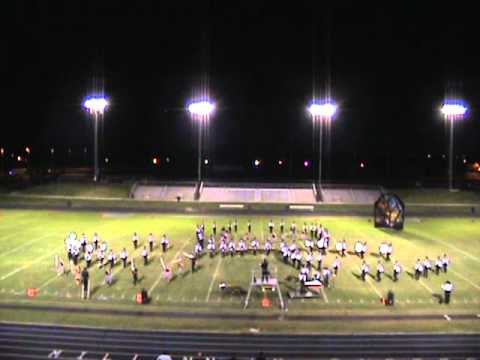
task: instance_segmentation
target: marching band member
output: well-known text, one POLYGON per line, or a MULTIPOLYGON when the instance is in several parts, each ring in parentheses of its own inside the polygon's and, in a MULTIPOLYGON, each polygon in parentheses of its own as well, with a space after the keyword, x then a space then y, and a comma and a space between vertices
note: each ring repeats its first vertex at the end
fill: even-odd
POLYGON ((238 249, 239 251, 241 256, 245 256, 244 255, 247 250, 247 246, 244 240, 242 239, 241 238, 239 242, 238 249))
POLYGON ((334 275, 337 275, 338 273, 338 271, 340 267, 341 263, 340 259, 336 255, 332 268, 333 266, 334 275))
POLYGON ((148 251, 146 247, 145 245, 142 251, 142 255, 144 262, 144 266, 147 266, 148 264, 148 251))
POLYGON ((312 240, 310 238, 306 238, 305 241, 305 247, 309 250, 307 251, 313 252, 314 245, 312 240))
POLYGON ((92 241, 94 245, 95 249, 99 248, 98 247, 99 239, 100 241, 98 234, 95 232, 93 236, 92 241))
POLYGON ((312 239, 314 238, 317 231, 317 229, 315 223, 312 223, 309 228, 310 234, 310 238, 312 239))
POLYGON ((294 254, 297 264, 297 269, 301 269, 300 268, 302 265, 302 258, 303 258, 302 254, 299 249, 297 249, 294 254))
POLYGON ((199 258, 203 251, 203 248, 200 243, 197 243, 195 246, 194 250, 194 254, 199 258))
POLYGON ((151 232, 148 236, 148 240, 150 252, 153 252, 154 245, 155 241, 154 237, 152 233, 151 232))
POLYGON ((343 257, 344 255, 343 250, 342 241, 337 241, 335 245, 335 248, 338 254, 342 254, 343 257))
POLYGON ((85 255, 86 267, 89 268, 91 264, 92 258, 92 254, 88 252, 86 252, 85 255))
POLYGON ((269 232, 271 234, 272 234, 274 229, 274 223, 271 218, 268 224, 269 232))
POLYGON ((311 252, 309 252, 306 257, 306 265, 309 270, 312 268, 312 264, 314 260, 313 253, 311 252))
POLYGON ((97 251, 97 259, 99 268, 102 268, 104 264, 105 254, 105 253, 100 247, 97 251))
POLYGON ((83 234, 82 232, 82 235, 80 243, 81 247, 83 252, 85 252, 85 248, 88 241, 87 237, 84 232, 83 234))
POLYGON ((378 282, 380 282, 383 275, 385 271, 385 269, 383 263, 379 260, 378 259, 377 268, 377 272, 376 277, 378 282))
POLYGON ((420 279, 420 276, 423 272, 424 271, 422 261, 421 263, 420 259, 417 259, 417 260, 414 266, 415 274, 415 279, 418 280, 420 279))
POLYGON ((227 244, 225 238, 222 237, 219 248, 220 248, 221 255, 223 258, 226 254, 227 250, 227 244))
POLYGON ((393 253, 393 245, 391 241, 390 243, 388 243, 387 251, 386 256, 386 260, 389 261, 390 261, 390 259, 393 253))
POLYGON ((308 277, 309 271, 307 267, 302 267, 302 268, 300 271, 299 278, 301 286, 300 291, 302 293, 306 292, 305 291, 305 282, 308 281, 308 277))
POLYGON ((308 228, 308 226, 306 222, 305 221, 302 227, 302 233, 307 234, 308 228))
POLYGON ((215 254, 216 248, 215 239, 213 235, 209 238, 207 248, 209 251, 211 259, 215 254))
POLYGON ((323 270, 323 280, 324 286, 328 288, 330 284, 331 272, 331 270, 327 267, 326 266, 323 270))
POLYGON ((272 242, 269 240, 267 240, 264 246, 264 249, 267 256, 269 255, 271 251, 273 246, 272 247, 272 242))
POLYGON ((368 265, 364 260, 361 265, 361 277, 362 281, 364 281, 366 280, 366 276, 369 274, 370 270, 369 266, 368 265))
POLYGON ((234 256, 236 252, 236 248, 235 241, 232 239, 230 239, 228 246, 231 257, 233 257, 234 256))
POLYGON ((251 231, 252 229, 251 222, 252 221, 248 220, 247 225, 247 230, 250 235, 252 231, 251 231))
POLYGON ((450 302, 451 292, 452 294, 453 288, 453 284, 449 281, 448 280, 442 285, 442 289, 444 292, 444 301, 447 306, 450 302))
POLYGON ((445 273, 447 273, 447 270, 449 265, 451 261, 449 257, 445 254, 444 254, 442 258, 442 264, 444 272, 445 273))
POLYGON ((357 241, 354 246, 354 250, 358 257, 362 258, 362 255, 363 245, 361 241, 357 241))
POLYGON ((423 260, 423 265, 424 269, 423 274, 425 278, 428 278, 428 272, 432 270, 432 265, 427 255, 424 261, 423 260))
POLYGON ((325 255, 325 239, 322 237, 320 237, 317 242, 317 246, 321 253, 325 255))
POLYGON ((313 279, 317 281, 321 281, 321 275, 319 271, 316 271, 313 276, 313 279))
POLYGON ((237 233, 238 229, 238 223, 236 218, 234 221, 233 227, 234 225, 234 232, 237 233))
POLYGON ((259 241, 255 238, 257 237, 253 237, 253 238, 250 243, 250 247, 254 255, 256 256, 257 251, 259 247, 259 241))
POLYGON ((132 242, 135 250, 136 249, 137 249, 139 241, 139 237, 135 231, 132 238, 132 242))
POLYGON ((113 250, 110 250, 110 251, 107 257, 107 261, 108 261, 110 265, 110 269, 112 269, 114 266, 116 261, 116 257, 114 253, 113 254, 113 250))
POLYGON ((212 227, 212 231, 214 236, 216 237, 217 230, 217 226, 215 221, 214 220, 212 227))
POLYGON ((402 272, 402 268, 399 262, 397 261, 396 260, 393 269, 393 281, 398 281, 400 273, 402 272))
POLYGON ((297 226, 294 220, 291 224, 290 229, 290 230, 292 234, 293 235, 297 234, 296 233, 297 226))
POLYGON ((282 218, 280 222, 280 233, 283 234, 284 232, 285 226, 285 222, 283 218, 282 218))
POLYGON ((133 284, 135 287, 138 281, 138 269, 135 264, 133 259, 132 259, 131 264, 131 268, 133 284))
POLYGON ((85 250, 86 254, 88 254, 92 255, 94 250, 94 246, 93 243, 88 243, 86 246, 85 250))
POLYGON ((436 275, 439 275, 440 272, 443 267, 443 264, 441 259, 439 255, 435 261, 435 271, 436 275))
POLYGON ((386 242, 382 242, 379 247, 379 254, 386 259, 387 259, 388 248, 388 244, 386 242))
POLYGON ((317 256, 316 261, 317 259, 317 269, 319 270, 323 269, 322 268, 323 257, 324 257, 322 253, 319 253, 317 256))
POLYGON ((169 240, 166 236, 166 234, 163 234, 161 241, 162 251, 164 253, 166 252, 169 246, 169 240))
POLYGON ((290 252, 288 246, 285 245, 285 246, 280 249, 283 259, 284 263, 286 264, 288 263, 288 259, 290 256, 290 252))
POLYGON ((126 268, 128 258, 128 254, 125 248, 123 248, 120 254, 120 259, 121 259, 123 264, 123 268, 126 268))

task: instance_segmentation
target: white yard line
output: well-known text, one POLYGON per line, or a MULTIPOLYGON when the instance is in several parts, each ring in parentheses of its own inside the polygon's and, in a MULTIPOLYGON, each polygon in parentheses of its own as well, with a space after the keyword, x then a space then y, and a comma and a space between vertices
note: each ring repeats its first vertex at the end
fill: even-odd
MULTIPOLYGON (((161 280, 162 278, 163 273, 160 273, 160 274, 157 279, 152 285, 148 291, 149 296, 157 286, 161 280)), ((171 262, 175 260, 178 257, 179 253, 180 255, 189 243, 189 241, 186 241, 182 247, 182 248, 178 250, 176 254, 174 255, 172 260, 171 261, 171 262)))
MULTIPOLYGON (((383 297, 383 296, 375 285, 372 283, 370 278, 368 274, 366 277, 366 281, 374 292, 375 292, 375 294, 381 298, 383 297)), ((347 251, 346 253, 346 257, 350 257, 350 256, 347 251)), ((360 269, 361 271, 361 267, 359 267, 360 269)))
POLYGON ((220 255, 213 275, 210 283, 205 302, 208 302, 210 298, 211 293, 213 288, 213 285, 218 274, 219 269, 222 261, 222 257, 220 255))
POLYGON ((421 285, 432 294, 434 294, 434 291, 426 284, 420 279, 419 278, 418 283, 421 285))
MULTIPOLYGON (((7 233, 9 234, 0 237, 0 241, 1 239, 2 241, 15 236, 19 234, 23 233, 26 231, 24 227, 22 226, 18 226, 19 230, 12 233, 7 233)), ((32 228, 28 229, 28 231, 35 230, 39 228, 43 227, 43 225, 39 225, 32 228)), ((1 228, 0 231, 4 232, 3 231, 1 228)))
POLYGON ((323 298, 325 302, 325 303, 329 303, 329 301, 326 293, 323 287, 321 287, 321 291, 323 298))
POLYGON ((42 289, 58 278, 60 278, 60 276, 59 275, 55 275, 55 276, 51 278, 46 281, 36 289, 40 290, 42 289))
POLYGON ((480 290, 480 286, 474 283, 466 277, 461 274, 458 272, 452 269, 449 269, 450 273, 451 272, 460 278, 467 282, 475 288, 480 290))
POLYGON ((46 234, 36 238, 32 239, 31 240, 16 247, 0 254, 1 257, 8 255, 22 249, 23 248, 29 245, 38 241, 46 238, 51 236, 55 234, 55 232, 51 232, 51 233, 46 234))
POLYGON ((12 271, 4 275, 0 278, 0 282, 19 272, 24 270, 24 269, 28 268, 33 265, 50 256, 51 256, 56 252, 60 250, 61 248, 57 248, 51 252, 49 252, 39 257, 35 260, 28 263, 20 267, 19 267, 12 271))
POLYGON ((452 249, 457 252, 462 254, 467 257, 479 263, 480 263, 480 258, 477 257, 459 248, 454 245, 439 239, 431 237, 431 236, 422 232, 423 235, 426 236, 432 241, 440 243, 452 249))

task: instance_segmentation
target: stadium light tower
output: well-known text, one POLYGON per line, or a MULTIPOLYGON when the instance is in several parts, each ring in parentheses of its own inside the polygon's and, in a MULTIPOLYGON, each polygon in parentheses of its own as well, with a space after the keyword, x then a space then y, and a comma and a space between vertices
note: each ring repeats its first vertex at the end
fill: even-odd
POLYGON ((322 183, 322 154, 323 132, 323 123, 326 122, 328 123, 334 116, 337 111, 337 106, 334 102, 326 101, 322 103, 313 103, 309 106, 308 110, 312 118, 313 122, 319 124, 319 153, 318 176, 318 180, 319 190, 321 189, 322 183))
POLYGON ((449 100, 444 103, 440 110, 444 116, 445 120, 450 122, 449 147, 449 167, 448 171, 449 185, 449 190, 452 191, 453 189, 454 167, 453 165, 454 159, 453 143, 454 139, 454 124, 456 121, 464 119, 467 111, 467 107, 461 101, 457 101, 449 100))
POLYGON ((202 141, 203 127, 207 125, 208 121, 213 113, 215 109, 215 104, 207 99, 203 101, 193 102, 188 106, 188 110, 190 114, 192 119, 198 123, 198 152, 197 175, 197 182, 198 180, 197 189, 195 195, 197 199, 199 195, 199 189, 202 177, 202 141))
POLYGON ((99 179, 100 174, 99 170, 98 149, 98 121, 99 115, 103 116, 105 109, 109 104, 107 100, 103 97, 90 97, 85 100, 84 104, 83 104, 85 108, 90 114, 94 116, 94 177, 93 179, 96 183, 99 179))

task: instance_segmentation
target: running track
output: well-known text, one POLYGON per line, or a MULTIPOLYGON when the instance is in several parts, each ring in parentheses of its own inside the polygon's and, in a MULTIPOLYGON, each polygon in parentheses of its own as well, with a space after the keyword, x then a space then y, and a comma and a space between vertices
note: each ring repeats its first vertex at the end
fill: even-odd
POLYGON ((135 360, 154 359, 163 352, 171 354, 174 359, 189 359, 200 352, 204 355, 193 359, 204 359, 208 356, 223 360, 235 355, 237 360, 251 359, 258 351, 263 350, 268 359, 358 359, 362 358, 379 359, 476 359, 480 354, 480 334, 413 334, 391 335, 244 335, 237 334, 150 331, 131 331, 76 327, 67 327, 43 325, 26 325, 7 323, 0 323, 0 359, 89 359, 135 360))

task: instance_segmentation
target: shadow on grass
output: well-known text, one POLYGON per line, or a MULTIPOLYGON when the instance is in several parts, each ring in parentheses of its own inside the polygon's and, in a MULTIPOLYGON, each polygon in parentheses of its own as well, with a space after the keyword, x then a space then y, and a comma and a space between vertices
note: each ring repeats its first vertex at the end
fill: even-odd
POLYGON ((382 257, 379 253, 373 252, 371 252, 370 255, 376 258, 380 258, 382 257))
POLYGON ((432 294, 432 297, 437 300, 439 304, 442 304, 443 302, 443 296, 440 294, 432 294))

